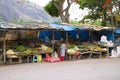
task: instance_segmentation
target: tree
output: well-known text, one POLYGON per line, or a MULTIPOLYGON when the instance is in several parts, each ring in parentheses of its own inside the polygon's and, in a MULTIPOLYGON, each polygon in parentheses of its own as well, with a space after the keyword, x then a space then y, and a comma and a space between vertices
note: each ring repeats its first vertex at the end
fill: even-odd
POLYGON ((102 26, 106 26, 108 21, 110 22, 112 27, 117 26, 118 26, 119 16, 120 16, 119 13, 120 8, 120 4, 119 0, 78 0, 78 4, 79 4, 81 9, 87 8, 90 9, 90 13, 87 15, 91 15, 93 17, 89 17, 94 20, 101 18, 102 18, 102 26))
POLYGON ((113 16, 114 16, 115 21, 115 25, 117 28, 120 24, 119 25, 120 21, 120 1, 118 0, 113 0, 113 5, 115 9, 113 16))
MULTIPOLYGON (((81 9, 88 8, 90 11, 88 15, 90 19, 94 20, 94 21, 101 18, 102 16, 102 25, 104 25, 105 27, 106 23, 106 9, 103 9, 102 6, 105 2, 105 0, 78 0, 78 4, 79 4, 81 9)), ((87 18, 88 18, 88 17, 87 16, 87 18)))
POLYGON ((75 0, 53 0, 49 2, 44 8, 51 16, 56 16, 56 17, 60 16, 60 17, 62 21, 62 22, 69 23, 69 18, 70 14, 69 16, 69 11, 71 4, 77 1, 78 0, 75 0), (67 6, 64 10, 64 7, 65 1, 67 2, 67 6))

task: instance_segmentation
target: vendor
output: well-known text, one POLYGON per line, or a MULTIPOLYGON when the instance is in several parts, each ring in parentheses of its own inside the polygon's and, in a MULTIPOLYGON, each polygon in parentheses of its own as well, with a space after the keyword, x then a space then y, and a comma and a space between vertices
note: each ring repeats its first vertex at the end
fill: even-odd
POLYGON ((116 43, 120 43, 120 37, 119 35, 115 41, 116 43))
POLYGON ((62 41, 62 43, 60 47, 60 60, 63 61, 64 61, 65 54, 66 50, 66 45, 64 41, 62 41))

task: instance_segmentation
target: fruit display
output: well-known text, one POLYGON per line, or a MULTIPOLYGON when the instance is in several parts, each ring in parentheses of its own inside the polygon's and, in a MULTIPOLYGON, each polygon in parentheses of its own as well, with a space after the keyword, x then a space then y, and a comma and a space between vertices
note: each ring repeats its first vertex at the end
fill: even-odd
POLYGON ((51 53, 53 53, 53 49, 49 47, 46 49, 46 52, 51 53))
POLYGON ((75 50, 73 51, 79 51, 79 49, 76 45, 73 49, 75 50))
POLYGON ((32 49, 27 49, 22 53, 27 54, 28 54, 32 53, 32 49))
POLYGON ((94 45, 93 46, 89 46, 90 51, 91 50, 102 51, 103 48, 99 47, 101 46, 94 45))
POLYGON ((45 45, 41 45, 41 49, 44 51, 46 51, 48 47, 45 45))
POLYGON ((79 48, 76 46, 73 47, 75 48, 68 49, 67 52, 69 54, 79 54, 79 48))
POLYGON ((21 51, 22 52, 26 50, 26 49, 22 44, 21 46, 17 46, 16 49, 17 51, 21 51))
POLYGON ((75 53, 74 49, 68 49, 67 52, 69 54, 75 54, 75 53))
POLYGON ((6 51, 7 57, 11 57, 16 58, 18 56, 16 56, 14 51, 11 49, 10 49, 6 51))
POLYGON ((54 50, 50 47, 45 46, 47 45, 41 45, 41 50, 46 51, 44 52, 52 53, 53 51, 54 50))
POLYGON ((80 50, 88 49, 89 46, 87 45, 77 45, 80 50))
POLYGON ((15 54, 13 50, 11 49, 10 49, 6 51, 6 54, 15 54))

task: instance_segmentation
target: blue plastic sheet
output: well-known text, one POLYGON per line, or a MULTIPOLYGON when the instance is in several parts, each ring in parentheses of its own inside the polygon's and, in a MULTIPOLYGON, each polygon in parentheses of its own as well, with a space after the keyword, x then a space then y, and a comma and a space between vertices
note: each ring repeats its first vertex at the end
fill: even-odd
POLYGON ((113 41, 114 40, 114 36, 113 31, 102 30, 100 33, 102 37, 102 35, 103 35, 107 36, 107 40, 112 40, 113 41))
POLYGON ((120 35, 120 29, 115 29, 115 33, 120 35))
POLYGON ((76 29, 75 26, 73 26, 65 25, 61 24, 49 23, 51 27, 52 26, 54 28, 61 29, 65 31, 71 31, 76 29))

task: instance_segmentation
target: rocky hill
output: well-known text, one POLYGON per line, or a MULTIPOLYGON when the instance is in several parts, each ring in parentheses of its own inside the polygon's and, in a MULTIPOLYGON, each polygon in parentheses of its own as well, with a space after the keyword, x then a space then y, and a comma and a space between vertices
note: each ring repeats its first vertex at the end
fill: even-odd
POLYGON ((45 12, 43 8, 42 7, 29 2, 24 2, 24 0, 0 0, 0 16, 3 20, 7 22, 16 17, 17 18, 22 19, 31 18, 36 20, 40 20, 49 21, 49 22, 53 21, 53 18, 45 12))

